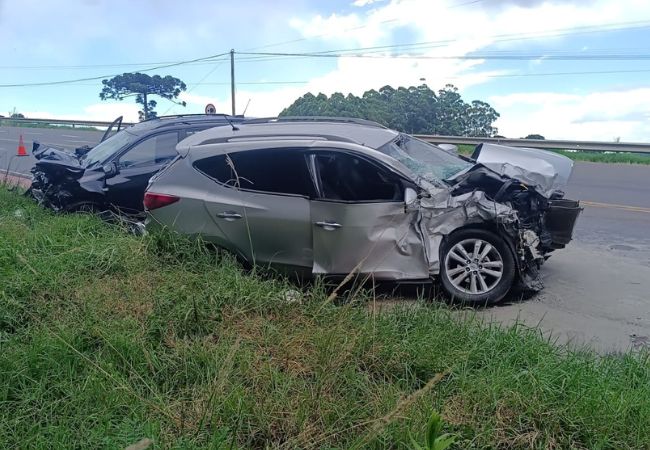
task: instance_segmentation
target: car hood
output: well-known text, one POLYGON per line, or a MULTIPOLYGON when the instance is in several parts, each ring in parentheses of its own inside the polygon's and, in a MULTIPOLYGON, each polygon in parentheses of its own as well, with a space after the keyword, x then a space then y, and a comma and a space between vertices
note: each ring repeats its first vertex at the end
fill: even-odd
POLYGON ((550 197, 554 191, 560 190, 566 186, 572 172, 574 162, 565 156, 552 152, 533 148, 515 147, 484 143, 477 146, 472 156, 473 160, 501 175, 516 179, 525 184, 533 186, 543 195, 550 197))
POLYGON ((79 169, 83 168, 79 157, 73 153, 54 147, 49 146, 40 148, 33 152, 33 156, 38 160, 37 165, 42 165, 41 162, 55 164, 61 166, 68 166, 71 168, 75 168, 79 169))

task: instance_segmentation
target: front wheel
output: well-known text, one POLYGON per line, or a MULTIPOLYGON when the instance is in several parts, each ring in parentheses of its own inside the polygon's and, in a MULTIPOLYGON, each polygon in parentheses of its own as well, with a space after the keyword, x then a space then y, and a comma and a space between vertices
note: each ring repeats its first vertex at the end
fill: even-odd
POLYGON ((440 258, 440 275, 442 286, 454 301, 473 305, 488 304, 493 304, 501 300, 509 292, 515 278, 515 263, 512 253, 504 239, 491 231, 480 229, 463 229, 452 234, 446 239, 441 247, 440 258))

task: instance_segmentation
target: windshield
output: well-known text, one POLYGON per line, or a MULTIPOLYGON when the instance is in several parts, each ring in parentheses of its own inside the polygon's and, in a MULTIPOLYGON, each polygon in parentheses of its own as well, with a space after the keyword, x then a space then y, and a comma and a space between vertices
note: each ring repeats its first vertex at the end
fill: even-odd
POLYGON ((432 183, 437 184, 446 179, 472 166, 473 164, 462 159, 461 158, 438 147, 434 146, 405 134, 401 134, 397 139, 385 145, 377 150, 399 161, 418 176, 432 183))
POLYGON ((80 159, 87 166, 93 165, 106 162, 110 157, 136 139, 138 137, 125 130, 122 130, 93 148, 80 159))

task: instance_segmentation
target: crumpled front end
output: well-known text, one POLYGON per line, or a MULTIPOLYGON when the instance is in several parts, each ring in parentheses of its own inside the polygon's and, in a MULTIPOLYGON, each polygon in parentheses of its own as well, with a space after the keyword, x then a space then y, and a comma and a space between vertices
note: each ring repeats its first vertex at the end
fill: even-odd
POLYGON ((32 182, 30 192, 40 205, 50 208, 56 211, 64 211, 72 209, 77 205, 86 202, 96 201, 104 195, 103 191, 105 174, 101 169, 95 170, 87 170, 80 163, 77 156, 56 148, 47 147, 39 150, 33 154, 39 160, 31 170, 32 176, 32 182))
POLYGON ((504 237, 511 249, 515 258, 520 281, 527 289, 536 290, 543 288, 539 274, 539 269, 549 254, 556 249, 562 248, 571 240, 573 228, 581 209, 577 201, 564 199, 562 191, 553 191, 548 198, 534 187, 527 185, 516 179, 501 175, 478 164, 471 170, 457 178, 452 189, 432 192, 430 197, 421 199, 419 203, 420 214, 419 227, 425 242, 431 275, 440 274, 440 249, 444 239, 458 229, 469 227, 487 228, 504 237))

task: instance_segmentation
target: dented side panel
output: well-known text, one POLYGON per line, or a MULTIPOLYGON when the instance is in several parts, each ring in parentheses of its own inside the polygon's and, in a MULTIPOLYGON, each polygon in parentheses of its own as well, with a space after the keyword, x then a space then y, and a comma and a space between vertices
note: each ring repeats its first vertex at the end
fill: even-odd
POLYGON ((454 197, 448 190, 440 190, 429 198, 425 198, 420 201, 419 226, 422 235, 426 237, 425 242, 430 274, 438 274, 440 270, 440 260, 439 255, 440 247, 445 236, 457 229, 469 225, 479 223, 493 223, 511 227, 517 222, 517 214, 513 209, 505 205, 493 201, 487 198, 485 193, 481 191, 475 191, 454 197))
POLYGON ((417 279, 425 279, 429 277, 429 270, 421 233, 418 227, 418 211, 405 212, 404 203, 400 202, 382 203, 343 203, 323 201, 311 201, 311 219, 313 228, 314 274, 347 274, 351 272, 372 273, 379 279, 392 280, 417 279), (328 227, 325 223, 332 225, 328 227))

